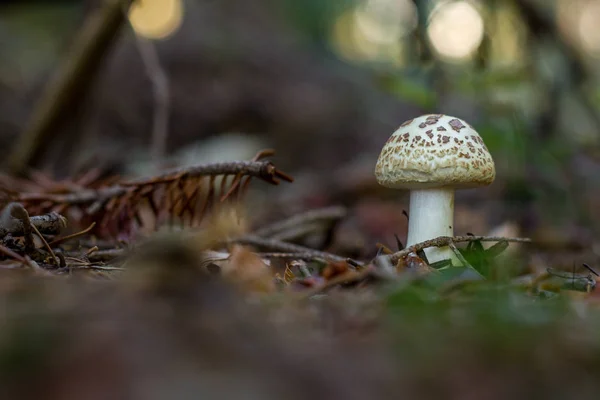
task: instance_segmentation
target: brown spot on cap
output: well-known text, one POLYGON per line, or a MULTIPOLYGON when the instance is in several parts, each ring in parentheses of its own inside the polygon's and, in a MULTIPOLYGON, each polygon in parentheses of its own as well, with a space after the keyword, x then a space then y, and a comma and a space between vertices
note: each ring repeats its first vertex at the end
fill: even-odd
POLYGON ((428 125, 433 125, 437 124, 439 120, 443 115, 439 114, 433 114, 435 115, 431 115, 427 116, 425 123, 428 125))
POLYGON ((440 127, 437 127, 437 131, 446 131, 448 130, 444 127, 442 126, 438 126, 440 127))
POLYGON ((448 143, 450 141, 450 137, 446 136, 442 136, 442 142, 444 143, 448 143))
POLYGON ((415 120, 413 119, 411 119, 406 121, 399 126, 404 127, 410 124, 415 120))
POLYGON ((426 117, 426 120, 433 120, 437 121, 445 115, 442 114, 431 114, 426 117))
POLYGON ((434 133, 433 135, 432 130, 427 130, 429 131, 426 131, 427 136, 431 139, 432 137, 433 139, 434 133))
POLYGON ((462 129, 467 127, 458 119, 454 119, 450 121, 449 120, 449 124, 454 131, 458 132, 462 129))

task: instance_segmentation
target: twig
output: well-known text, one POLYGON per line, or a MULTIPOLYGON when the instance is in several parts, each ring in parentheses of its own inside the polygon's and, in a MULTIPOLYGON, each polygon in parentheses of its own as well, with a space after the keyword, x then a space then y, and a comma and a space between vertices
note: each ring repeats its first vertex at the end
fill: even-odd
POLYGON ((88 259, 92 262, 111 261, 115 259, 123 256, 128 253, 128 249, 109 249, 107 250, 99 250, 92 253, 88 255, 88 259))
POLYGON ((50 246, 55 246, 66 241, 73 239, 73 238, 81 236, 87 233, 93 229, 96 224, 96 222, 92 222, 92 224, 87 228, 79 232, 74 233, 54 240, 49 243, 50 246))
POLYGON ((270 148, 257 153, 253 160, 205 164, 169 170, 157 176, 120 182, 116 178, 110 183, 96 183, 92 186, 84 189, 49 190, 39 189, 17 192, 6 189, 0 185, 0 193, 4 190, 6 198, 16 202, 20 202, 40 213, 53 210, 63 212, 75 211, 78 218, 89 217, 98 223, 95 233, 100 237, 115 237, 120 234, 135 236, 145 222, 151 222, 141 217, 146 210, 152 215, 155 229, 165 221, 172 227, 177 217, 183 226, 186 222, 191 227, 199 225, 209 209, 214 210, 218 205, 218 200, 238 201, 247 189, 250 181, 255 178, 277 186, 281 180, 292 182, 293 178, 276 168, 271 162, 259 159, 275 153, 270 148), (233 175, 234 179, 229 185, 221 184, 219 189, 215 183, 215 176, 223 176, 222 182, 226 182, 226 177, 233 175))
POLYGON ((273 235, 270 235, 270 238, 282 241, 292 241, 297 240, 306 236, 319 230, 319 226, 313 223, 313 224, 302 225, 289 230, 283 231, 273 235))
POLYGON ((47 85, 36 106, 28 128, 18 136, 18 140, 14 148, 9 154, 7 161, 7 167, 11 173, 17 175, 22 174, 31 161, 38 157, 49 137, 56 132, 59 126, 70 114, 82 97, 93 83, 101 65, 101 61, 114 41, 125 19, 122 9, 129 8, 133 0, 105 0, 103 6, 88 17, 80 33, 75 35, 77 39, 69 56, 65 57, 62 65, 47 85))
MULTIPOLYGON (((244 238, 232 239, 227 242, 251 245, 259 247, 272 248, 278 247, 282 252, 269 252, 257 253, 258 257, 267 258, 294 259, 307 261, 318 260, 325 260, 330 259, 338 261, 348 261, 348 259, 329 253, 319 251, 292 244, 287 243, 275 240, 265 239, 253 237, 242 237, 244 238)), ((110 261, 116 258, 121 257, 127 254, 128 249, 107 249, 105 250, 96 250, 87 255, 89 260, 94 262, 101 261, 110 261)), ((220 253, 214 252, 219 260, 226 258, 228 253, 220 253)))
MULTIPOLYGON (((221 194, 220 201, 223 201, 233 194, 237 190, 239 190, 242 181, 243 175, 242 173, 237 173, 234 177, 231 183, 228 191, 224 193, 224 187, 226 183, 226 176, 223 177, 221 184, 221 194)), ((276 152, 272 149, 263 149, 256 154, 251 161, 255 162, 267 157, 273 156, 276 152)), ((247 178, 241 191, 245 191, 249 182, 247 178)))
POLYGON ((91 264, 90 262, 80 258, 70 256, 66 256, 64 257, 65 261, 70 261, 70 265, 73 264, 77 263, 80 264, 91 264))
MULTIPOLYGON (((31 216, 29 217, 31 224, 37 228, 41 233, 49 235, 55 235, 59 234, 63 229, 67 227, 67 218, 63 216, 56 212, 52 212, 43 215, 31 216)), ((10 232, 15 234, 18 232, 10 232)))
POLYGON ((24 264, 28 265, 28 263, 27 259, 10 249, 0 244, 0 253, 2 253, 5 255, 23 263, 24 264))
POLYGON ((170 103, 170 94, 169 81, 165 72, 160 63, 158 55, 155 46, 148 40, 139 35, 132 29, 136 39, 137 47, 148 76, 152 84, 154 103, 154 109, 152 129, 152 147, 151 145, 152 154, 156 166, 159 167, 163 161, 166 151, 166 144, 168 136, 168 123, 170 103))
POLYGON ((93 269, 97 270, 116 271, 123 271, 124 269, 125 268, 119 267, 102 266, 91 264, 83 264, 79 265, 77 264, 73 264, 68 266, 69 269, 93 269))
POLYGON ((288 182, 293 182, 293 178, 278 169, 269 161, 259 161, 260 159, 274 154, 273 149, 266 149, 259 152, 252 161, 234 161, 217 163, 203 164, 171 169, 151 178, 133 180, 122 183, 122 185, 127 186, 154 183, 162 181, 167 182, 173 181, 185 176, 186 177, 217 176, 220 175, 240 175, 256 177, 276 185, 280 183, 280 179, 284 180, 288 182))
POLYGON ((60 265, 59 261, 51 248, 46 240, 43 236, 35 226, 31 225, 31 227, 40 239, 44 245, 46 249, 50 254, 57 267, 60 265))
POLYGON ((318 256, 314 254, 313 250, 310 250, 310 252, 261 252, 255 253, 260 257, 268 259, 284 259, 309 261, 318 260, 324 260, 320 255, 318 256))
POLYGON ((306 247, 285 242, 273 239, 262 238, 254 235, 245 236, 228 240, 227 243, 236 243, 254 246, 263 248, 272 249, 277 251, 295 253, 302 253, 306 257, 310 256, 314 259, 316 258, 327 259, 335 261, 347 261, 348 259, 334 254, 311 249, 306 247))
MULTIPOLYGON (((31 225, 36 227, 41 232, 45 234, 57 234, 66 227, 66 218, 56 212, 52 212, 44 215, 28 217, 31 225)), ((13 236, 20 236, 25 235, 28 227, 25 224, 23 219, 10 215, 12 211, 12 204, 19 204, 17 203, 9 203, 4 209, 2 218, 0 218, 0 238, 4 237, 9 234, 13 236)), ((20 203, 19 207, 23 207, 20 203)))
POLYGON ((501 237, 479 236, 457 236, 455 237, 442 236, 413 245, 403 250, 390 255, 390 262, 395 266, 399 260, 410 253, 419 251, 429 247, 438 247, 449 246, 450 243, 471 242, 471 241, 494 242, 506 241, 507 242, 530 243, 532 239, 526 238, 507 238, 501 237))
POLYGON ((374 272, 374 268, 366 268, 359 271, 349 271, 341 275, 334 277, 326 282, 322 285, 309 289, 300 293, 300 299, 306 299, 321 293, 338 285, 343 284, 358 282, 363 280, 370 276, 372 276, 374 272))
MULTIPOLYGON (((283 232, 297 229, 299 226, 319 222, 326 222, 335 221, 344 218, 348 212, 346 208, 341 206, 334 206, 315 210, 311 210, 300 214, 298 214, 256 230, 254 234, 261 237, 270 237, 276 235, 281 235, 283 232)), ((287 240, 279 237, 280 240, 287 240)))
POLYGON ((280 183, 279 179, 292 182, 293 178, 279 170, 269 161, 236 161, 230 162, 197 165, 168 171, 155 177, 135 180, 130 181, 96 190, 88 189, 66 194, 40 193, 19 193, 19 201, 30 202, 48 201, 58 204, 83 205, 92 203, 101 204, 110 199, 124 195, 133 187, 178 181, 182 176, 193 177, 242 174, 248 176, 253 176, 275 185, 280 183))
POLYGON ((99 251, 99 247, 98 246, 94 246, 90 248, 85 252, 86 256, 88 256, 95 252, 99 251))

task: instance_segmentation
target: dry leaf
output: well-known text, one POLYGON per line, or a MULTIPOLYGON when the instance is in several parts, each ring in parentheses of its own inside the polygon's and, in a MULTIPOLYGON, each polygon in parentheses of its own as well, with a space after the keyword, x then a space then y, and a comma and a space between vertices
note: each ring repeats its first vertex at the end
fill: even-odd
POLYGON ((220 263, 222 275, 225 279, 240 285, 245 289, 252 292, 274 292, 276 289, 275 280, 270 267, 257 255, 245 247, 240 245, 234 245, 231 250, 231 254, 228 259, 220 263))
POLYGON ((416 254, 414 252, 410 252, 409 254, 399 260, 396 266, 397 273, 410 272, 414 272, 420 275, 426 275, 436 270, 431 267, 421 258, 416 254))
POLYGON ((330 261, 326 267, 322 269, 321 275, 325 280, 329 280, 335 277, 343 274, 349 271, 349 265, 344 261, 330 261))

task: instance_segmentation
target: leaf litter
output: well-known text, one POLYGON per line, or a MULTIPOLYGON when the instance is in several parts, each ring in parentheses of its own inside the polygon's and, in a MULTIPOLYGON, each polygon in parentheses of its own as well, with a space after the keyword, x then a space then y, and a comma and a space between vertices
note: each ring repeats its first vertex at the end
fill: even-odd
POLYGON ((335 237, 352 213, 342 206, 311 210, 257 227, 243 203, 252 177, 270 184, 294 180, 263 158, 273 152, 260 152, 254 160, 201 166, 193 170, 169 172, 149 179, 132 181, 92 174, 62 183, 37 173, 30 181, 3 178, 4 207, 0 219, 0 301, 3 305, 0 319, 7 329, 0 335, 0 381, 9 394, 46 393, 52 399, 77 390, 60 376, 63 370, 71 371, 68 380, 78 380, 93 388, 92 376, 102 376, 99 393, 125 393, 118 382, 133 383, 135 399, 148 389, 177 394, 186 375, 200 378, 187 380, 193 393, 241 396, 250 390, 263 398, 299 397, 391 398, 400 391, 405 395, 432 398, 447 394, 462 398, 467 392, 498 399, 509 393, 506 382, 517 393, 555 394, 591 398, 598 386, 588 371, 597 370, 600 342, 595 335, 600 323, 595 291, 598 272, 587 264, 559 269, 534 265, 526 256, 532 241, 526 238, 476 235, 438 238, 406 248, 395 235, 396 250, 373 242, 374 257, 351 257, 335 251, 335 237), (450 245, 465 265, 429 264, 422 251, 426 247, 450 245), (142 389, 136 386, 159 373, 160 377, 142 389), (236 382, 235 386, 215 383, 225 377, 236 382), (37 382, 36 389, 24 384, 29 378, 37 382), (310 242, 312 235, 326 238, 310 242), (31 345, 42 340, 45 346, 31 345))

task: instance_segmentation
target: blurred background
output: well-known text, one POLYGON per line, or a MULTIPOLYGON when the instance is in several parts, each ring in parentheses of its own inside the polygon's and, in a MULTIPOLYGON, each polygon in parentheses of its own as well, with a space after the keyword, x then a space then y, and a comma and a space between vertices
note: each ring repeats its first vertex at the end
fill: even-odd
MULTIPOLYGON (((460 191, 457 195, 456 234, 497 232, 532 237, 554 251, 587 249, 586 258, 597 257, 595 237, 600 226, 600 23, 600 0, 438 0, 243 0, 138 0, 127 13, 128 19, 104 54, 97 69, 81 77, 64 116, 50 128, 31 155, 20 161, 61 178, 93 166, 128 175, 149 175, 159 167, 252 157, 260 148, 275 148, 275 164, 295 176, 297 182, 284 188, 259 188, 259 201, 272 201, 272 207, 256 207, 256 219, 339 202, 354 209, 353 225, 343 230, 339 240, 360 256, 365 245, 371 251, 376 240, 392 246, 394 233, 405 239, 407 193, 377 187, 373 174, 376 159, 386 139, 403 121, 424 113, 443 113, 463 118, 478 130, 497 162, 497 180, 490 188, 460 191)), ((86 24, 115 1, 2 1, 0 7, 0 147, 13 156, 24 133, 35 125, 36 109, 48 107, 47 87, 78 53, 78 41, 86 37, 86 24)))
MULTIPOLYGON (((322 238, 299 237, 297 243, 366 261, 375 254, 378 241, 396 250, 395 234, 405 242, 409 192, 379 187, 374 178, 375 162, 384 143, 402 122, 424 113, 442 113, 465 119, 480 133, 496 162, 497 178, 491 187, 456 192, 455 233, 532 237, 532 245, 512 244, 506 252, 522 251, 503 265, 524 264, 530 270, 555 266, 569 269, 584 262, 600 270, 600 0, 135 0, 109 0, 1 1, 0 6, 0 141, 2 173, 19 174, 40 170, 57 181, 99 167, 106 175, 151 176, 161 168, 229 160, 248 160, 264 147, 277 150, 272 163, 295 178, 292 184, 253 183, 246 203, 252 225, 261 225, 301 211, 340 203, 351 212, 322 238)), ((402 281, 375 294, 367 285, 310 297, 310 301, 275 294, 262 302, 198 273, 198 249, 159 239, 128 265, 123 279, 66 273, 46 281, 43 268, 35 269, 32 279, 20 279, 28 269, 0 267, 0 398, 91 399, 185 399, 208 393, 215 398, 318 399, 412 398, 559 398, 598 399, 600 316, 590 310, 597 304, 597 292, 587 304, 575 296, 564 302, 521 296, 494 283, 487 289, 445 285, 432 291, 412 290, 402 281)), ((48 182, 37 175, 39 187, 48 182)))

